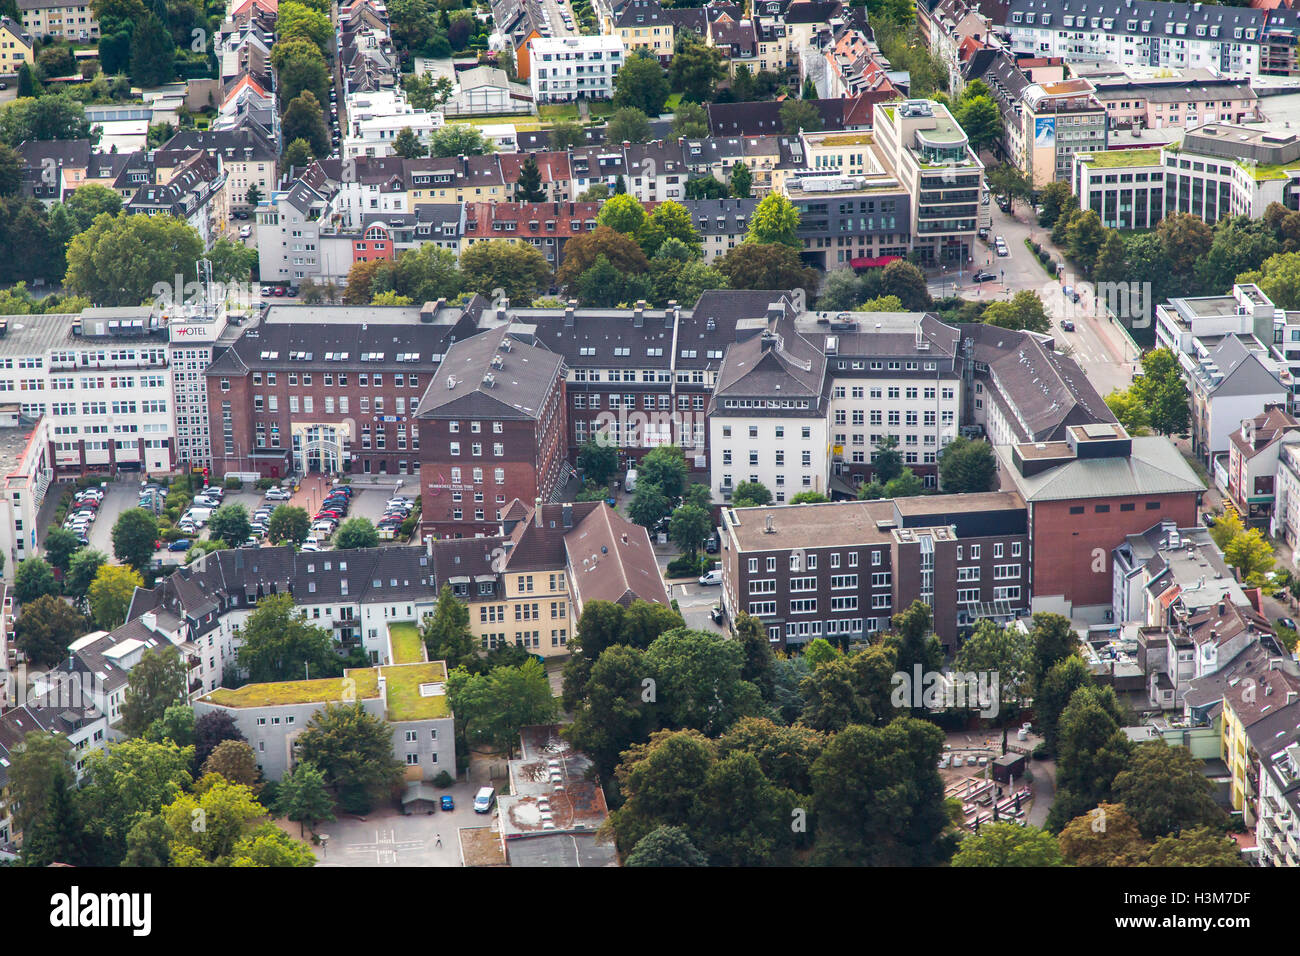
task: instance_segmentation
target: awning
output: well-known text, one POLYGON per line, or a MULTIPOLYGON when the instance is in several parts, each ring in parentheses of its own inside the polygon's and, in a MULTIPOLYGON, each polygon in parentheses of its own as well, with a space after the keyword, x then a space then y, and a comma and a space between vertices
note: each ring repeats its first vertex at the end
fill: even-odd
POLYGON ((867 257, 851 258, 849 261, 849 267, 857 269, 884 267, 893 261, 900 260, 902 256, 890 255, 875 257, 867 257))

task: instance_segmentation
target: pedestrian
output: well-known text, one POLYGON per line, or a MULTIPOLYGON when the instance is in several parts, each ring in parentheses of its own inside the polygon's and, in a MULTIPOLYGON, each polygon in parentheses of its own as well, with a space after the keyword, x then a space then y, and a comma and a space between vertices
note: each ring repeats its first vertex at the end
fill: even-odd
POLYGON ((436 834, 436 848, 442 848, 442 843, 440 834, 436 834))

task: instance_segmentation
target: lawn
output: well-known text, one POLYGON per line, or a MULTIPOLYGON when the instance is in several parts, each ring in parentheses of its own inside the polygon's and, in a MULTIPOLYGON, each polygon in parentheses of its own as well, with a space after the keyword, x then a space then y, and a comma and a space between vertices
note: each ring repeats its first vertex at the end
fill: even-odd
POLYGON ((403 666, 390 666, 381 668, 386 683, 388 719, 394 721, 431 719, 450 716, 451 711, 444 687, 439 695, 423 696, 420 691, 421 685, 437 683, 446 685, 446 667, 441 661, 403 666))
POLYGON ((412 622, 396 622, 389 625, 389 637, 393 664, 411 664, 422 663, 425 659, 423 642, 417 626, 412 622))
POLYGON ((543 121, 552 123, 562 121, 576 121, 580 118, 577 103, 556 103, 554 104, 542 104, 538 106, 538 116, 543 121))
POLYGON ((203 699, 222 706, 246 708, 311 703, 342 702, 347 695, 356 700, 378 697, 378 671, 374 668, 347 670, 344 678, 336 678, 251 684, 233 690, 222 688, 214 691, 203 699), (355 688, 344 683, 349 680, 355 681, 355 688))

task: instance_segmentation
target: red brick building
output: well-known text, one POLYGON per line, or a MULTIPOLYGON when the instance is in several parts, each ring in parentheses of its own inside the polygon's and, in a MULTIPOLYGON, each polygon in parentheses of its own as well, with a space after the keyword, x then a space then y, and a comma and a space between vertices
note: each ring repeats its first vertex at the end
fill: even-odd
POLYGON ((1171 441, 1158 437, 1130 437, 1118 423, 1069 426, 1066 441, 1027 443, 998 447, 1003 488, 1016 488, 1027 504, 1033 610, 1109 617, 1113 591, 1112 551, 1130 534, 1140 534, 1163 518, 1185 528, 1196 524, 1198 505, 1205 487, 1171 441))
POLYGON ((514 499, 550 501, 573 472, 565 457, 565 387, 562 356, 512 339, 504 326, 456 342, 448 351, 421 400, 415 418, 421 434, 420 465, 423 533, 446 538, 496 534, 506 503, 514 499))
POLYGON ((532 203, 510 202, 473 202, 466 204, 462 250, 477 242, 506 239, 529 243, 538 249, 553 268, 558 268, 563 261, 564 247, 569 239, 594 231, 601 202, 554 202, 532 203))

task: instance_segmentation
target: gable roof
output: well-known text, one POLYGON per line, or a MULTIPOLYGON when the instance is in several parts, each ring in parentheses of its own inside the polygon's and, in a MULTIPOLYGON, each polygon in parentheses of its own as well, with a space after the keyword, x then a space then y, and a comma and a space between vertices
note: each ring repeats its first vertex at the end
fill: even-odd
POLYGON ((455 343, 447 352, 419 404, 416 417, 425 418, 480 415, 486 417, 535 420, 539 417, 564 362, 556 354, 513 340, 508 327, 500 327, 455 343))

